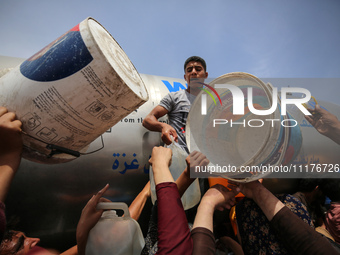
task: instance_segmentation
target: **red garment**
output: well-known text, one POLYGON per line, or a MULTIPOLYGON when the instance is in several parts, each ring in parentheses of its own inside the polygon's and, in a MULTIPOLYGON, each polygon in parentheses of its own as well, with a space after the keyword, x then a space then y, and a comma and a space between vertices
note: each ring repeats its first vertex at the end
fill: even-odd
POLYGON ((192 254, 193 246, 190 231, 185 213, 178 190, 176 183, 170 182, 164 182, 166 183, 161 183, 156 186, 156 190, 158 205, 158 250, 157 254, 170 254, 179 255, 192 254))
POLYGON ((326 228, 328 231, 332 236, 336 242, 340 244, 340 203, 331 203, 330 207, 326 214, 326 220, 325 222, 326 228))

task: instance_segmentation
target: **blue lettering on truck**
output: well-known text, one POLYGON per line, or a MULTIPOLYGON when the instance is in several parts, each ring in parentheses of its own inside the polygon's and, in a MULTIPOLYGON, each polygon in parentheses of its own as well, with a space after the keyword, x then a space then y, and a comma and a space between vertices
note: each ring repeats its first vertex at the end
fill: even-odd
POLYGON ((169 92, 174 92, 178 91, 182 89, 186 89, 187 88, 187 84, 184 85, 179 82, 173 82, 173 86, 169 81, 163 80, 162 81, 165 85, 168 88, 169 92))

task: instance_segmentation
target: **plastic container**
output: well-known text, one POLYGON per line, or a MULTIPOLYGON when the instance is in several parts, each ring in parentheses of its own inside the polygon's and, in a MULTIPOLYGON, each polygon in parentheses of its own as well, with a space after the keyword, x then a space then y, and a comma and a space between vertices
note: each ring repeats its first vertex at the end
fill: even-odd
POLYGON ((288 118, 293 118, 290 116, 281 116, 280 105, 280 100, 278 96, 273 97, 273 89, 270 84, 266 84, 256 77, 246 73, 236 72, 221 76, 210 82, 210 86, 214 87, 222 101, 221 105, 216 103, 208 97, 206 108, 207 114, 202 114, 200 109, 203 109, 201 98, 204 91, 202 91, 194 102, 189 113, 186 134, 186 138, 190 151, 197 150, 205 154, 210 161, 212 165, 235 167, 236 171, 229 171, 225 173, 220 173, 216 175, 241 182, 246 182, 265 177, 270 174, 269 171, 265 173, 243 172, 239 171, 241 167, 267 165, 275 166, 280 165, 284 162, 288 163, 295 158, 291 157, 285 157, 287 148, 289 147, 294 150, 293 156, 296 156, 300 150, 302 142, 301 132, 299 126, 291 127, 281 125, 282 120, 286 123, 288 118), (228 84, 238 87, 242 92, 244 96, 244 114, 234 115, 233 110, 235 97, 228 88, 217 88, 219 84, 228 84), (249 86, 253 91, 252 100, 254 107, 258 110, 268 110, 277 101, 276 109, 273 113, 265 115, 256 115, 249 110, 247 104, 249 86), (213 126, 212 122, 216 119, 228 120, 228 123, 213 126), (275 118, 278 121, 267 121, 275 118))
POLYGON ((89 144, 111 127, 148 100, 148 93, 142 80, 132 63, 122 49, 105 28, 92 18, 87 18, 76 26, 15 68, 0 78, 0 105, 7 107, 10 111, 14 111, 23 124, 23 131, 28 134, 23 136, 25 148, 24 157, 30 160, 45 163, 61 163, 76 158, 66 153, 55 154, 51 157, 51 149, 46 147, 48 143, 77 152, 86 150, 89 144))
POLYGON ((104 211, 101 218, 95 226, 91 230, 88 237, 85 254, 90 255, 139 255, 144 247, 145 243, 142 232, 138 223, 130 217, 128 206, 124 203, 111 203, 105 202, 103 203, 98 203, 97 209, 104 209, 110 211, 104 211), (115 210, 123 210, 125 214, 121 217, 118 217, 115 210))
MULTIPOLYGON (((186 151, 181 148, 178 143, 174 142, 173 137, 171 137, 173 143, 166 147, 173 149, 172 150, 172 162, 169 168, 170 171, 174 180, 176 181, 187 166, 185 160, 188 155, 186 151)), ((198 179, 196 179, 187 189, 182 196, 181 199, 184 210, 188 210, 198 204, 201 198, 200 188, 198 179)), ((152 166, 150 164, 149 176, 150 180, 151 198, 153 205, 157 199, 154 179, 153 174, 152 166)))

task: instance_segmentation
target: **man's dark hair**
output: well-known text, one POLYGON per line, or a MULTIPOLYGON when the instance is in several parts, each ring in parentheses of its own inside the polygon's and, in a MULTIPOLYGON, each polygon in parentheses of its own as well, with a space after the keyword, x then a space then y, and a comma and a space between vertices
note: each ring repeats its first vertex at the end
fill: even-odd
POLYGON ((18 241, 19 244, 23 244, 18 246, 15 248, 17 249, 11 248, 11 250, 8 250, 8 247, 4 252, 4 247, 6 247, 8 242, 11 242, 13 238, 18 232, 16 231, 10 230, 6 230, 4 234, 3 238, 0 244, 0 254, 3 255, 13 255, 17 253, 19 251, 23 249, 24 240, 24 236, 21 236, 18 241))
POLYGON ((322 179, 321 183, 320 184, 320 188, 327 197, 331 199, 332 202, 340 202, 340 179, 322 179))
POLYGON ((320 183, 320 179, 314 178, 301 178, 303 179, 299 179, 298 186, 298 191, 303 192, 312 192, 320 183))
POLYGON ((205 72, 206 72, 206 63, 204 59, 198 56, 192 56, 190 57, 185 61, 184 66, 184 71, 186 70, 186 66, 189 62, 194 61, 199 62, 201 63, 203 67, 205 72))

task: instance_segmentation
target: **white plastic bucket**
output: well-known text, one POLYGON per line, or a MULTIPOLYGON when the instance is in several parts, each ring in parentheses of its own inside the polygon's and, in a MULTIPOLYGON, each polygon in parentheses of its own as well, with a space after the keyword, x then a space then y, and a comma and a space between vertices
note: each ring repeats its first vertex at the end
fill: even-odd
POLYGON ((115 124, 148 100, 148 94, 144 84, 135 68, 120 46, 105 29, 94 18, 87 18, 79 24, 5 75, 0 80, 0 105, 7 107, 10 111, 14 111, 23 123, 23 131, 29 135, 23 135, 25 148, 24 157, 31 160, 46 163, 58 163, 68 161, 75 157, 64 153, 54 155, 50 158, 51 149, 46 148, 47 144, 52 144, 75 151, 85 150, 90 143, 115 124))
POLYGON ((201 98, 204 91, 199 94, 192 106, 188 117, 187 134, 186 138, 190 151, 197 150, 205 154, 210 161, 212 166, 216 169, 225 167, 225 173, 216 173, 216 175, 237 181, 249 181, 264 177, 270 173, 240 171, 241 167, 261 165, 267 165, 276 166, 293 159, 285 156, 286 150, 289 144, 295 146, 295 151, 299 152, 302 142, 301 133, 299 127, 289 128, 281 125, 281 121, 288 119, 288 116, 281 116, 280 107, 280 100, 277 96, 277 105, 276 109, 273 113, 266 115, 256 115, 249 111, 247 104, 248 98, 247 88, 252 86, 253 94, 253 104, 256 109, 261 110, 267 110, 273 105, 273 95, 271 86, 262 82, 261 80, 254 76, 246 73, 237 72, 223 75, 212 81, 209 85, 214 88, 221 99, 222 104, 214 102, 212 98, 207 97, 207 114, 203 115, 201 110, 202 106, 201 98), (244 115, 233 115, 234 100, 233 95, 229 89, 223 88, 215 88, 216 84, 226 84, 233 85, 241 89, 244 95, 244 115), (228 120, 228 123, 213 127, 214 119, 228 120), (266 121, 269 119, 276 119, 280 121, 266 121), (292 129, 299 129, 292 133, 292 129), (234 125, 230 124, 232 119, 234 125), (294 145, 291 141, 295 141, 294 145))

